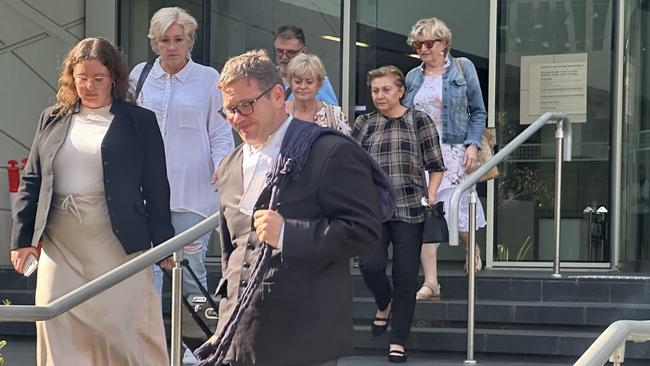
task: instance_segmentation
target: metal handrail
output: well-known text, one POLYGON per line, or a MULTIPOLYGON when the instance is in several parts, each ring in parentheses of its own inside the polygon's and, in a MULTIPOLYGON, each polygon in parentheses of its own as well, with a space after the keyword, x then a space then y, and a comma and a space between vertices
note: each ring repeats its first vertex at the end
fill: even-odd
POLYGON ((503 160, 512 152, 545 125, 552 121, 561 121, 562 127, 566 127, 566 134, 564 137, 564 149, 563 158, 566 162, 571 160, 571 149, 572 139, 571 124, 568 116, 564 113, 556 113, 546 112, 521 133, 510 142, 502 148, 490 159, 464 180, 460 184, 454 191, 452 195, 450 207, 450 216, 449 229, 450 233, 449 240, 449 245, 454 246, 459 246, 458 225, 458 215, 460 199, 462 194, 477 183, 483 175, 503 160))
POLYGON ((471 188, 469 214, 469 243, 467 243, 468 273, 467 331, 467 357, 463 364, 470 365, 475 365, 474 354, 474 317, 475 295, 475 258, 476 204, 478 200, 475 186, 482 176, 499 163, 545 125, 552 121, 558 121, 555 136, 557 140, 556 165, 556 180, 555 188, 556 192, 555 207, 555 246, 554 277, 559 277, 560 257, 560 196, 562 160, 571 161, 572 132, 570 120, 565 113, 545 113, 511 141, 489 160, 462 181, 459 186, 454 189, 451 200, 449 221, 449 245, 458 246, 459 242, 458 218, 460 200, 463 193, 471 188))
POLYGON ((69 310, 158 262, 173 253, 175 263, 172 272, 172 302, 171 353, 170 365, 175 366, 181 366, 181 290, 183 273, 180 263, 182 261, 183 247, 189 243, 193 242, 219 225, 219 213, 215 213, 191 228, 123 264, 69 293, 43 306, 21 305, 0 306, 0 321, 39 321, 51 319, 69 310))
POLYGON ((23 305, 16 305, 0 306, 0 321, 17 322, 27 322, 48 320, 61 314, 84 302, 165 258, 214 229, 219 225, 219 213, 215 213, 191 228, 119 266, 112 270, 48 304, 43 306, 23 305))
POLYGON ((619 365, 624 362, 625 346, 625 342, 629 340, 637 342, 644 342, 650 340, 650 321, 619 320, 611 324, 594 342, 576 362, 573 366, 603 366, 608 360, 615 365, 619 365))

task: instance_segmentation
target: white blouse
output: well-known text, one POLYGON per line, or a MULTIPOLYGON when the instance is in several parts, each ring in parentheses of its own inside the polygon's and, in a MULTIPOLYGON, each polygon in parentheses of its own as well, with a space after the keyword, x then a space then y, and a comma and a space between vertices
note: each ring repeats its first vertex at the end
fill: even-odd
POLYGON ((96 109, 92 109, 81 106, 80 112, 72 116, 69 129, 64 142, 54 157, 53 166, 54 178, 53 189, 56 194, 100 194, 104 192, 101 144, 114 116, 110 111, 111 105, 96 109))
MULTIPOLYGON (((171 76, 162 69, 159 57, 155 62, 143 86, 137 101, 139 105, 151 110, 155 113, 164 141, 168 178, 171 190, 170 205, 172 211, 186 211, 193 212, 205 217, 217 211, 219 199, 214 185, 210 183, 211 177, 223 158, 234 149, 232 130, 228 122, 221 117, 218 111, 223 105, 222 95, 216 84, 220 75, 215 69, 194 63, 191 59, 183 69, 171 76)), ((131 82, 134 90, 145 63, 140 63, 130 73, 131 82)))

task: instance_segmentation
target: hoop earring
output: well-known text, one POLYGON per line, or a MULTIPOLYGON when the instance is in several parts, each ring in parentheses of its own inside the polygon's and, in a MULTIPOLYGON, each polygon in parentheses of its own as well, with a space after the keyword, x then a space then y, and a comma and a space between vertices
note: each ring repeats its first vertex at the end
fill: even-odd
POLYGON ((116 86, 116 82, 114 80, 111 85, 113 88, 116 86))

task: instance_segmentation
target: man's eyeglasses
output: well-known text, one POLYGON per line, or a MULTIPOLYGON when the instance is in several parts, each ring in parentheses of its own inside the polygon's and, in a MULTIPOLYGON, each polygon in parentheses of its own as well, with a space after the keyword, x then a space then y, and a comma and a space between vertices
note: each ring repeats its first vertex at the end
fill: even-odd
POLYGON ((98 76, 90 78, 86 76, 82 75, 77 75, 73 76, 74 79, 76 84, 82 87, 88 87, 91 83, 95 87, 102 87, 109 80, 108 77, 102 76, 98 76))
POLYGON ((263 96, 273 89, 278 84, 274 84, 263 92, 258 96, 249 101, 242 102, 233 107, 223 107, 218 110, 220 114, 224 119, 228 119, 230 117, 234 117, 237 112, 242 116, 248 116, 254 113, 254 104, 263 96))
POLYGON ((291 49, 286 50, 275 48, 275 52, 278 56, 282 57, 285 56, 289 58, 293 58, 294 57, 304 49, 304 46, 296 50, 289 50, 291 49))
POLYGON ((427 49, 432 49, 436 41, 437 42, 442 41, 438 39, 434 39, 436 40, 416 41, 415 40, 412 44, 412 47, 417 50, 420 50, 423 44, 427 49))

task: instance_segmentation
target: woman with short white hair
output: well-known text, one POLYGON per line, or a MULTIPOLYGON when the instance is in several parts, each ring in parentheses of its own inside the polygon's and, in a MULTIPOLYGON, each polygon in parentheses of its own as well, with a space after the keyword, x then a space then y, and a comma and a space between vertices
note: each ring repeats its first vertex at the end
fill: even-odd
MULTIPOLYGON (((159 57, 152 63, 142 63, 135 66, 130 75, 131 85, 135 91, 138 104, 155 112, 164 141, 168 176, 171 190, 170 205, 175 233, 183 232, 217 211, 219 199, 214 186, 216 180, 215 171, 221 161, 234 147, 234 143, 230 125, 217 113, 223 104, 221 92, 217 87, 219 73, 213 68, 194 63, 190 55, 196 38, 197 21, 183 9, 176 7, 166 7, 159 10, 152 16, 148 36, 153 50, 159 57)), ((184 248, 184 257, 205 287, 206 273, 204 262, 210 236, 209 232, 184 248)), ((183 283, 183 295, 199 294, 200 290, 186 271, 183 283)), ((156 285, 160 293, 162 287, 162 272, 156 267, 156 285)), ((162 262, 163 267, 167 268, 172 265, 168 262, 162 262)))
POLYGON ((350 133, 351 129, 348 123, 348 118, 339 106, 330 105, 316 99, 316 96, 323 83, 325 76, 325 69, 319 57, 315 55, 302 53, 293 58, 289 63, 287 67, 287 75, 291 92, 295 98, 287 102, 287 112, 297 118, 305 121, 317 123, 319 125, 336 129, 348 136, 350 133))

